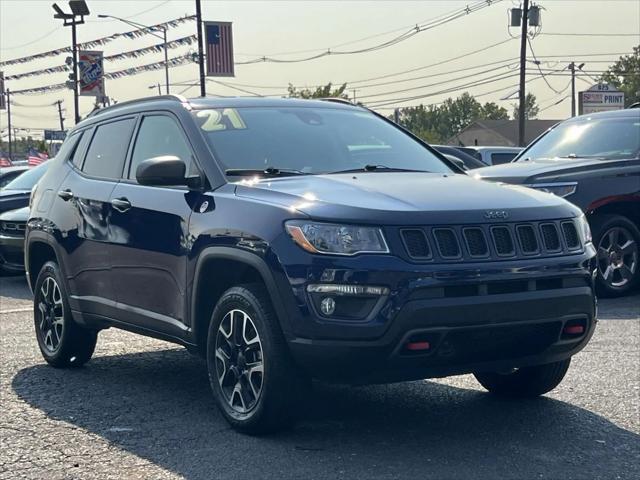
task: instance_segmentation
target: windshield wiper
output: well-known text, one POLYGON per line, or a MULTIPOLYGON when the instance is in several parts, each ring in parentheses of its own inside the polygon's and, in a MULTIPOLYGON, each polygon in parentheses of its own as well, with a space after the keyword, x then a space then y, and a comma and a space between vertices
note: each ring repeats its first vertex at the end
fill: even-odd
POLYGON ((272 167, 268 167, 264 169, 228 169, 224 171, 227 176, 267 176, 272 177, 285 176, 304 175, 308 175, 310 174, 299 170, 291 169, 283 169, 272 167))
POLYGON ((377 171, 394 172, 410 172, 433 173, 426 170, 406 169, 400 168, 390 167, 383 165, 366 165, 363 167, 358 168, 336 171, 327 173, 332 174, 354 173, 359 172, 373 172, 377 171))

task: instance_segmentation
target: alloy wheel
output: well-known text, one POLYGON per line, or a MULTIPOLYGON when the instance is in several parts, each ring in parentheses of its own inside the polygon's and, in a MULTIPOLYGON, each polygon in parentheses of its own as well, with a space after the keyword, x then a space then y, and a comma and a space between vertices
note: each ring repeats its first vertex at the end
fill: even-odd
POLYGON ((222 392, 229 406, 236 412, 240 414, 245 414, 251 411, 258 403, 262 390, 264 371, 263 351, 260 337, 253 321, 247 313, 237 308, 228 312, 221 321, 216 338, 215 361, 217 378, 222 392))
POLYGON ((605 232, 601 238, 598 246, 597 257, 599 273, 607 285, 616 288, 621 288, 632 282, 638 267, 638 245, 630 231, 623 227, 615 226, 605 232))
POLYGON ((61 292, 59 286, 53 277, 47 277, 42 284, 38 294, 39 328, 39 332, 43 343, 48 352, 55 353, 59 347, 64 328, 64 309, 61 292))

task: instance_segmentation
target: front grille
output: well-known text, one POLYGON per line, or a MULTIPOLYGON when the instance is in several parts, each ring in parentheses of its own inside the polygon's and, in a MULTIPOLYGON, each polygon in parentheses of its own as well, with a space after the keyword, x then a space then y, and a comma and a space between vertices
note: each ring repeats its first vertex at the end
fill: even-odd
POLYGON ((450 259, 455 258, 459 258, 461 254, 461 250, 454 232, 452 229, 444 228, 438 228, 433 231, 440 254, 444 258, 450 259))
POLYGON ((480 225, 415 226, 399 228, 398 233, 406 253, 412 261, 449 262, 471 261, 482 262, 494 260, 507 260, 520 257, 544 257, 574 254, 582 251, 581 240, 573 220, 558 220, 538 222, 486 224, 480 225))
POLYGON ((25 233, 26 227, 26 222, 11 222, 5 221, 0 223, 0 232, 7 235, 23 237, 25 233))
POLYGON ((428 241, 425 232, 421 229, 406 229, 401 231, 402 238, 408 253, 410 257, 418 259, 426 259, 431 258, 431 253, 428 241))
POLYGON ((529 255, 533 254, 538 253, 538 243, 536 235, 534 228, 530 225, 518 225, 517 228, 518 237, 522 251, 525 255, 529 255))
POLYGON ((505 226, 496 226, 491 228, 493 238, 497 254, 500 256, 511 256, 515 255, 515 251, 513 239, 509 228, 505 226))
POLYGON ((469 253, 473 257, 486 257, 489 253, 488 247, 482 228, 472 227, 470 228, 464 228, 463 233, 469 253))
POLYGON ((561 248, 560 240, 557 228, 555 224, 547 223, 541 225, 540 229, 541 228, 545 249, 551 252, 555 252, 560 250, 561 248))
POLYGON ((568 248, 572 250, 580 248, 580 242, 577 231, 575 225, 572 221, 562 222, 562 228, 565 240, 568 248))

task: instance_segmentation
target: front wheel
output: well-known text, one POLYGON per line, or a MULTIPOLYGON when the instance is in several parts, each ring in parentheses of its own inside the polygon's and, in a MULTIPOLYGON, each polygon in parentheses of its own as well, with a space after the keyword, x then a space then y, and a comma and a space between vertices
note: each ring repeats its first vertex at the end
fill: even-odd
POLYGON ((207 361, 210 382, 218 408, 233 428, 246 433, 254 434, 267 433, 289 427, 293 422, 301 404, 304 400, 305 379, 292 360, 266 291, 262 285, 250 284, 231 288, 223 294, 215 307, 209 327, 207 345, 207 361))
POLYGON ((564 377, 570 365, 571 359, 569 358, 565 360, 548 364, 520 368, 508 373, 486 372, 478 372, 473 374, 481 385, 491 393, 503 396, 520 397, 534 397, 542 395, 552 390, 560 384, 564 377))
POLYGON ((90 360, 95 348, 97 339, 97 332, 83 328, 75 323, 72 318, 66 291, 58 265, 54 262, 50 261, 43 266, 36 280, 34 291, 34 319, 37 342, 43 357, 50 365, 60 368, 81 366, 90 360))
POLYGON ((598 266, 597 281, 598 293, 603 296, 612 297, 624 295, 631 291, 640 282, 640 231, 629 219, 620 215, 596 215, 592 221, 594 244, 597 249, 597 262, 598 266))

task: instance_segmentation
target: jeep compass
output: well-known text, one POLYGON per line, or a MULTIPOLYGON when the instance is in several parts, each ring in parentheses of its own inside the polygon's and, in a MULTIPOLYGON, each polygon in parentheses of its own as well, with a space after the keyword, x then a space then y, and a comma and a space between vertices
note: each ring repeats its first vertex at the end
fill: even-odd
POLYGON ((299 413, 311 379, 358 384, 402 381, 471 373, 493 394, 524 397, 542 395, 560 384, 572 357, 585 346, 595 329, 594 252, 588 225, 579 209, 563 199, 523 187, 491 183, 469 177, 440 154, 408 132, 367 109, 340 102, 257 98, 192 99, 168 96, 122 103, 97 111, 74 128, 33 193, 26 235, 25 264, 34 296, 34 331, 44 359, 54 367, 78 367, 91 359, 100 330, 115 327, 180 344, 206 359, 213 395, 223 415, 234 428, 254 434, 289 426, 299 413))

